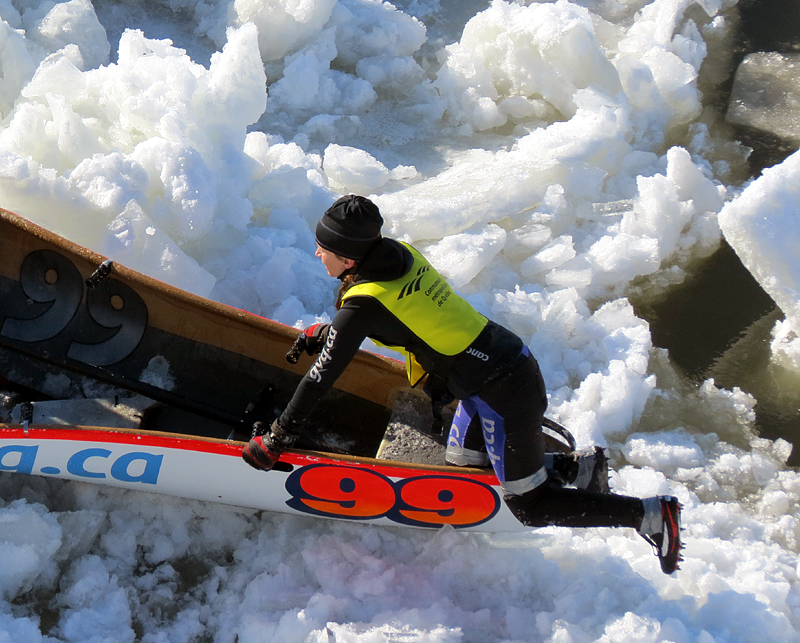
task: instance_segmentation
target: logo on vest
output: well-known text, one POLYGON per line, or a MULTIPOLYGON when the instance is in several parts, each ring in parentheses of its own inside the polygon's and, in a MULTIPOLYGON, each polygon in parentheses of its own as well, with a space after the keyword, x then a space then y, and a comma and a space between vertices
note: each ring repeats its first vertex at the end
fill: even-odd
POLYGON ((419 268, 414 278, 403 286, 397 298, 399 300, 408 295, 410 295, 420 290, 422 279, 428 270, 429 272, 430 266, 426 265, 419 268))
POLYGON ((469 347, 466 351, 466 353, 483 361, 486 362, 489 360, 489 356, 486 354, 474 348, 469 347))

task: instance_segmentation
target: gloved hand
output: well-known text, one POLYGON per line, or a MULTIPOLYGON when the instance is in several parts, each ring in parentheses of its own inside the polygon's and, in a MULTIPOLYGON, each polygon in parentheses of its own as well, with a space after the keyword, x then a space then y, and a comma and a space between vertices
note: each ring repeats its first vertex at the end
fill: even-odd
POLYGON ((242 455, 243 459, 252 467, 259 470, 269 471, 276 465, 280 458, 281 451, 275 447, 275 445, 268 434, 262 436, 258 436, 250 440, 248 444, 243 448, 242 455))
POLYGON ((306 328, 303 333, 306 338, 305 350, 307 354, 314 355, 321 352, 327 340, 330 324, 318 323, 306 328))
POLYGON ((300 353, 304 351, 309 355, 315 355, 321 352, 327 340, 328 333, 330 326, 329 324, 318 323, 306 328, 297 338, 294 342, 290 350, 286 355, 287 362, 294 364, 299 360, 300 353))
POLYGON ((286 431, 276 419, 264 434, 259 434, 263 427, 262 422, 255 422, 254 427, 253 437, 243 449, 242 454, 243 459, 251 466, 256 469, 267 471, 271 470, 278 462, 283 451, 294 443, 298 436, 286 431))

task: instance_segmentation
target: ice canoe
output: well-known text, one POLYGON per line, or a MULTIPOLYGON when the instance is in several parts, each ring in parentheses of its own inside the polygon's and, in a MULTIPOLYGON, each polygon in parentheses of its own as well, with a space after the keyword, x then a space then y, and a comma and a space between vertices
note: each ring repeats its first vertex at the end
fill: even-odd
MULTIPOLYGON (((446 467, 435 464, 378 458, 399 399, 410 394, 402 363, 362 351, 312 418, 319 440, 345 444, 346 454, 304 448, 286 453, 281 471, 261 472, 249 468, 240 457, 246 438, 240 420, 246 407, 267 385, 274 391, 274 407, 281 408, 312 361, 306 356, 295 366, 284 360, 298 330, 188 293, 119 265, 5 210, 0 210, 0 375, 46 398, 50 378, 57 376, 79 390, 86 381, 103 383, 127 394, 142 396, 149 405, 133 425, 90 424, 88 415, 69 422, 33 421, 0 424, 0 472, 63 478, 250 508, 388 525, 436 528, 446 525, 468 530, 511 531, 523 529, 502 502, 502 490, 490 470, 446 467), (156 358, 169 369, 163 381, 146 376, 156 358)), ((551 448, 566 451, 575 446, 551 438, 551 448)))

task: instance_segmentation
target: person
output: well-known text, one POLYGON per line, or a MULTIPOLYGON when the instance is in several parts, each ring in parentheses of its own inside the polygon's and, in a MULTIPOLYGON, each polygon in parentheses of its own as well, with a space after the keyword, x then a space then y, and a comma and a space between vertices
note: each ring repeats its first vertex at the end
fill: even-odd
POLYGON ((680 534, 681 508, 676 497, 660 496, 643 499, 564 486, 547 473, 542 423, 547 405, 546 389, 537 361, 518 336, 477 312, 465 299, 456 294, 433 266, 412 246, 381 235, 383 219, 376 204, 363 196, 349 195, 338 199, 324 214, 316 226, 317 254, 329 274, 341 281, 333 322, 312 326, 303 333, 307 352, 320 355, 297 387, 287 406, 265 434, 255 436, 243 450, 243 459, 253 467, 269 471, 303 431, 304 422, 357 353, 366 336, 381 344, 404 349, 410 384, 415 385, 427 375, 427 388, 436 408, 453 399, 459 400, 447 440, 446 461, 454 466, 491 464, 503 490, 505 503, 517 519, 526 526, 625 527, 635 528, 654 548, 665 574, 677 571, 682 549, 680 534))

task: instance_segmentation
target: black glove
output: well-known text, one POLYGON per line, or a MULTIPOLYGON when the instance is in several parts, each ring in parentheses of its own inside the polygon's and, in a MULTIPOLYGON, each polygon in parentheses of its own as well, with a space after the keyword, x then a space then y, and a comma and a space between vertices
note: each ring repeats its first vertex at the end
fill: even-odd
POLYGON ((243 448, 242 455, 243 459, 252 467, 259 470, 268 471, 272 469, 278 462, 282 451, 276 449, 268 434, 250 440, 248 444, 243 448))
POLYGON ((303 351, 312 356, 321 352, 326 343, 330 325, 328 324, 318 323, 307 328, 297 337, 289 351, 286 355, 286 360, 291 364, 297 363, 300 355, 303 351))
POLYGON ((269 430, 263 433, 263 423, 257 421, 253 427, 253 437, 243 449, 242 454, 243 459, 253 468, 266 471, 273 469, 278 462, 282 453, 294 443, 298 436, 285 430, 276 418, 269 430))
POLYGON ((306 338, 305 350, 307 354, 314 355, 321 352, 327 341, 330 325, 319 323, 306 328, 303 333, 306 338))

